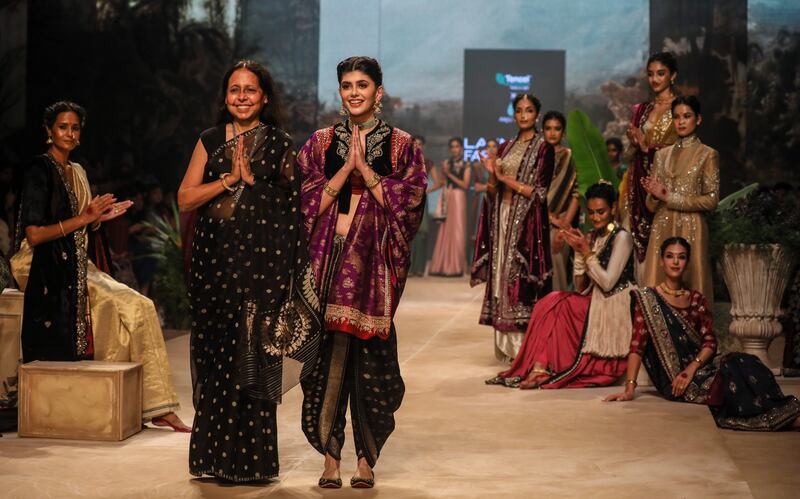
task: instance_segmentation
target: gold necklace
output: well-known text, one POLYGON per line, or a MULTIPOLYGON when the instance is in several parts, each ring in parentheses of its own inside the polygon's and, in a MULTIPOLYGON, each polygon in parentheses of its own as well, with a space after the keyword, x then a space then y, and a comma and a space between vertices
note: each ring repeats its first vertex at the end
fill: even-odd
POLYGON ((699 142, 699 138, 694 134, 683 138, 679 138, 676 144, 677 148, 685 148, 695 144, 695 143, 699 142))
POLYGON ((666 284, 662 282, 659 287, 663 292, 671 296, 676 297, 680 297, 689 294, 689 291, 683 288, 676 290, 669 288, 666 284))
POLYGON ((63 168, 67 168, 71 166, 68 160, 64 163, 58 161, 50 151, 47 151, 46 154, 54 163, 63 168))
POLYGON ((671 103, 675 98, 674 94, 669 96, 670 97, 663 97, 659 98, 657 95, 655 98, 655 102, 659 104, 671 103))
POLYGON ((373 118, 363 123, 357 124, 353 122, 349 117, 347 120, 347 129, 352 130, 354 124, 358 126, 359 130, 364 130, 369 129, 375 126, 378 122, 378 118, 374 117, 373 118))

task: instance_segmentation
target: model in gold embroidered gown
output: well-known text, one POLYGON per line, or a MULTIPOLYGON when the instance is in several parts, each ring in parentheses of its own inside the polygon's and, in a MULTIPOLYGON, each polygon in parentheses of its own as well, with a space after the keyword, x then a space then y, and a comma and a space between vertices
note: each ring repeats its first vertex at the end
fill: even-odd
POLYGON ((673 85, 677 76, 677 63, 674 56, 670 52, 654 53, 647 61, 647 79, 655 97, 652 101, 636 104, 633 108, 630 126, 627 132, 629 144, 625 151, 625 156, 629 166, 620 185, 620 220, 623 226, 629 230, 634 240, 635 270, 637 281, 642 281, 643 266, 651 230, 652 214, 646 207, 647 191, 643 188, 642 180, 651 174, 655 153, 660 149, 674 143, 677 137, 671 114, 671 104, 674 99, 673 85))
POLYGON ((645 261, 643 280, 644 285, 654 287, 664 280, 664 271, 660 263, 659 247, 663 240, 672 237, 682 237, 690 243, 693 249, 687 270, 684 275, 685 285, 705 296, 709 303, 713 304, 713 288, 710 259, 708 251, 709 235, 705 214, 716 209, 719 198, 719 156, 716 150, 702 143, 695 133, 700 107, 696 97, 676 98, 673 104, 676 128, 681 136, 674 145, 659 150, 656 154, 651 186, 645 186, 649 191, 646 200, 647 208, 653 215, 652 229, 645 261), (693 123, 687 123, 687 113, 691 115, 688 120, 693 123), (694 111, 688 102, 697 107, 694 111))

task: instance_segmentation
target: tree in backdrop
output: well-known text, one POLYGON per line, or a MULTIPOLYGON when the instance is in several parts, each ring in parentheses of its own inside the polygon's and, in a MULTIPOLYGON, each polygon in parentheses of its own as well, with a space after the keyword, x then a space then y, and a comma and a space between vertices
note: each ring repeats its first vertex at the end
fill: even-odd
POLYGON ((800 170, 797 163, 800 156, 800 123, 797 118, 800 113, 800 32, 781 29, 771 41, 763 43, 754 42, 749 44, 748 85, 748 107, 747 166, 748 175, 760 182, 768 182, 780 179, 796 184, 800 183, 800 170))
POLYGON ((91 178, 95 181, 132 177, 142 173, 152 173, 170 190, 176 188, 200 131, 214 124, 220 78, 235 53, 232 41, 225 29, 221 12, 224 2, 208 1, 204 3, 210 23, 185 23, 187 0, 101 0, 97 2, 80 2, 73 0, 29 0, 28 67, 28 122, 30 149, 34 152, 42 140, 42 132, 30 124, 39 123, 43 107, 56 100, 67 98, 81 103, 87 107, 89 119, 81 151, 88 160, 91 178), (66 38, 74 48, 66 57, 60 48, 66 38))

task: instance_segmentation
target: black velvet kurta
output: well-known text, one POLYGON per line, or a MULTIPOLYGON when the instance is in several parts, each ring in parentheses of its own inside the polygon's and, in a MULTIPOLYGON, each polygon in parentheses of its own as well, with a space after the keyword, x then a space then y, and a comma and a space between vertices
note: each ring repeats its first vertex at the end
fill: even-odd
MULTIPOLYGON (((87 318, 87 291, 86 276, 87 266, 86 237, 82 231, 76 231, 71 234, 33 247, 33 255, 25 294, 22 330, 23 361, 27 363, 35 360, 70 361, 92 358, 91 326, 87 318)), ((65 169, 46 154, 37 158, 26 171, 24 176, 16 241, 17 250, 25 234, 25 228, 29 226, 45 226, 55 224, 77 215, 77 200, 67 179, 65 169)))

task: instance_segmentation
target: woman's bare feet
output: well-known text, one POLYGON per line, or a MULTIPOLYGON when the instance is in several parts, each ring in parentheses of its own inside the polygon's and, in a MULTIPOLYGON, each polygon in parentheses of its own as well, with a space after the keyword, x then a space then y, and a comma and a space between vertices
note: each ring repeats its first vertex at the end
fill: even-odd
POLYGON ((179 417, 173 412, 171 412, 162 416, 152 418, 151 423, 156 426, 165 427, 171 427, 175 432, 191 433, 191 428, 185 425, 179 417))
POLYGON ((519 383, 519 389, 534 389, 539 387, 551 378, 552 374, 548 370, 541 367, 534 367, 527 376, 526 379, 519 383))

